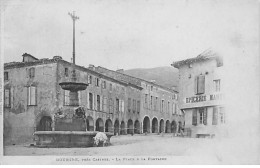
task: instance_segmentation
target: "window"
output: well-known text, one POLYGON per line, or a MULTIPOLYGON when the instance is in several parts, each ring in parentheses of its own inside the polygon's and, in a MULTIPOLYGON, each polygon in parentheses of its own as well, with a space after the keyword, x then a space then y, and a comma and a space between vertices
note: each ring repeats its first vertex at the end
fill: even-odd
POLYGON ((192 125, 196 126, 197 124, 197 109, 193 109, 192 114, 192 125))
POLYGON ((212 125, 218 125, 218 122, 220 122, 220 124, 224 124, 225 122, 225 116, 224 107, 214 107, 213 110, 213 114, 212 125))
POLYGON ((196 77, 195 78, 195 94, 203 94, 205 91, 205 76, 204 75, 200 75, 196 77))
POLYGON ((221 107, 219 108, 220 112, 220 123, 223 124, 225 123, 225 114, 224 107, 221 107))
POLYGON ((101 111, 101 108, 100 97, 101 96, 97 95, 97 111, 101 111))
POLYGON ((98 78, 96 78, 96 83, 95 84, 98 88, 100 84, 100 79, 98 78))
POLYGON ((145 94, 145 106, 147 109, 148 103, 148 94, 145 94))
POLYGON ((119 112, 120 102, 119 104, 119 100, 120 99, 116 98, 116 112, 119 112))
POLYGON ((91 84, 92 84, 92 76, 90 74, 88 77, 88 83, 91 84))
POLYGON ((140 101, 137 101, 137 113, 140 113, 140 101))
POLYGON ((164 100, 162 100, 161 103, 161 112, 165 111, 164 110, 164 100))
POLYGON ((157 96, 155 99, 154 108, 154 110, 157 110, 158 98, 157 96))
POLYGON ((91 93, 89 93, 89 97, 88 108, 92 110, 93 110, 93 94, 91 93))
POLYGON ((168 100, 168 105, 167 110, 168 114, 170 111, 170 102, 168 100))
POLYGON ((29 78, 34 78, 35 76, 35 68, 30 68, 29 71, 29 78))
POLYGON ((124 100, 122 100, 122 112, 124 112, 124 100))
POLYGON ((110 82, 110 91, 112 91, 112 84, 110 82))
POLYGON ((202 124, 207 125, 207 112, 206 108, 200 108, 198 109, 199 113, 199 123, 202 124))
POLYGON ((103 97, 103 108, 104 112, 108 112, 107 107, 107 97, 103 97))
POLYGON ((33 105, 31 106, 36 105, 36 87, 35 86, 31 86, 27 88, 27 104, 29 105, 33 105))
POLYGON ((214 91, 216 92, 220 92, 220 79, 216 80, 212 80, 214 81, 214 91))
POLYGON ((128 98, 128 112, 131 112, 131 98, 128 98))
POLYGON ((173 102, 172 104, 172 114, 175 114, 176 112, 176 108, 175 110, 176 106, 173 102))
POLYGON ((133 113, 135 113, 136 109, 136 101, 137 100, 133 99, 133 113))
POLYGON ((102 88, 105 89, 106 89, 106 81, 103 81, 102 88))
POLYGON ((68 77, 69 75, 68 68, 65 68, 65 77, 68 77))
POLYGON ((64 105, 70 105, 70 99, 69 92, 71 91, 65 90, 64 91, 64 105))
POLYGON ((150 103, 150 109, 153 109, 153 96, 151 96, 150 103))
POLYGON ((9 73, 8 72, 4 72, 4 80, 6 80, 4 81, 9 80, 9 73))
POLYGON ((109 113, 113 113, 114 110, 112 109, 114 108, 113 105, 113 99, 111 97, 109 100, 109 113))
POLYGON ((153 86, 151 86, 151 91, 153 91, 153 86))
POLYGON ((11 93, 10 89, 5 89, 4 92, 4 107, 11 107, 11 93))

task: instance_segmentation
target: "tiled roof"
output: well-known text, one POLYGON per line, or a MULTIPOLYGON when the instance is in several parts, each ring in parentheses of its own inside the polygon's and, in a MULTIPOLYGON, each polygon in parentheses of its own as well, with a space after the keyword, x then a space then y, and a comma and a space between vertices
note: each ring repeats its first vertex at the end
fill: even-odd
POLYGON ((215 52, 211 50, 207 50, 205 51, 197 56, 198 57, 192 58, 191 58, 184 60, 175 62, 174 61, 171 65, 176 68, 178 68, 184 65, 189 64, 196 62, 198 62, 212 59, 216 59, 218 63, 223 63, 223 61, 221 57, 215 52))

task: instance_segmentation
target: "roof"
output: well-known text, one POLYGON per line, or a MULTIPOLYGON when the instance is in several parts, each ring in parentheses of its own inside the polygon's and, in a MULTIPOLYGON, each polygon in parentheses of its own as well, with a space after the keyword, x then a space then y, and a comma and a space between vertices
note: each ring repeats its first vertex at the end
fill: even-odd
POLYGON ((196 57, 195 58, 191 58, 184 60, 175 62, 174 61, 171 65, 176 68, 179 68, 184 65, 191 64, 196 62, 207 61, 205 60, 210 60, 214 59, 217 60, 218 64, 223 64, 223 60, 222 57, 221 57, 215 52, 211 50, 207 50, 203 52, 196 57))
POLYGON ((142 81, 150 84, 161 88, 171 92, 179 92, 175 90, 174 90, 158 84, 148 81, 147 80, 135 77, 119 72, 107 69, 103 67, 99 66, 97 67, 95 67, 95 71, 97 71, 101 73, 102 73, 102 69, 103 70, 111 72, 118 75, 118 76, 113 75, 109 75, 109 74, 103 72, 104 74, 108 75, 113 78, 118 80, 127 81, 129 83, 134 84, 132 85, 137 85, 141 87, 141 83, 142 81), (121 77, 123 76, 124 78, 121 77))
POLYGON ((71 66, 75 66, 75 67, 80 69, 84 71, 87 71, 98 76, 102 77, 107 79, 118 83, 127 86, 131 86, 136 88, 140 90, 144 89, 143 88, 137 85, 131 83, 130 85, 127 81, 122 80, 118 80, 113 78, 109 76, 98 72, 82 66, 77 65, 73 65, 74 64, 59 58, 47 59, 49 58, 45 58, 43 59, 38 59, 34 61, 30 62, 14 62, 4 63, 4 70, 12 69, 15 68, 19 68, 31 66, 46 64, 55 63, 60 62, 65 63, 71 66))

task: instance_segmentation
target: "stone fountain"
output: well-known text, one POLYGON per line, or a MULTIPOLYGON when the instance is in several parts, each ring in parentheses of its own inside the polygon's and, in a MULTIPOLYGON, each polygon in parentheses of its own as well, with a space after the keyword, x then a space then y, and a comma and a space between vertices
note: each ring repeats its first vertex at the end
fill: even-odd
MULTIPOLYGON (((36 131, 34 134, 34 138, 36 142, 36 147, 86 147, 93 146, 94 142, 93 137, 99 132, 95 131, 86 131, 86 119, 85 110, 83 107, 79 107, 78 92, 86 89, 89 84, 77 82, 76 74, 75 69, 75 20, 79 19, 73 11, 73 14, 69 13, 73 20, 73 65, 74 67, 72 73, 72 77, 70 82, 63 82, 59 83, 59 84, 63 90, 68 90, 70 99, 69 101, 70 107, 74 108, 67 113, 69 114, 65 114, 65 111, 59 110, 54 115, 55 126, 53 131, 36 131)), ((113 133, 106 132, 107 137, 109 142, 113 135, 113 133)))

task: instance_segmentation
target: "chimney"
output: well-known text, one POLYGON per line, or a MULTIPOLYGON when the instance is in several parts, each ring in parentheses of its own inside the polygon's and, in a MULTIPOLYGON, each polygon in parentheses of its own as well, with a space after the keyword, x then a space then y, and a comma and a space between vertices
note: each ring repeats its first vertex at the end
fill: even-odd
POLYGON ((124 69, 117 69, 116 72, 123 73, 124 73, 124 69))
POLYGON ((56 60, 62 60, 62 57, 60 56, 53 56, 53 59, 56 60))
POLYGON ((89 64, 89 69, 94 70, 95 70, 95 66, 93 64, 89 64))

